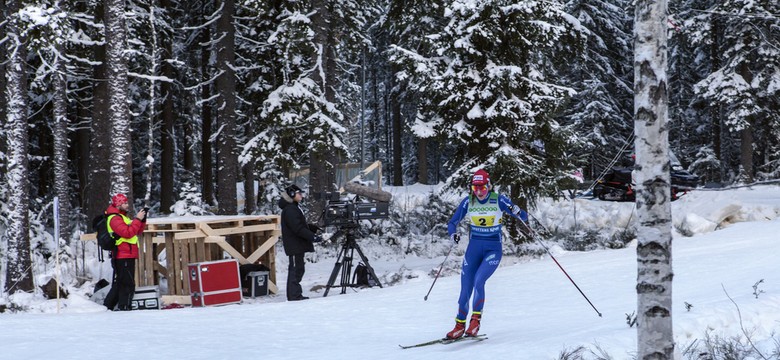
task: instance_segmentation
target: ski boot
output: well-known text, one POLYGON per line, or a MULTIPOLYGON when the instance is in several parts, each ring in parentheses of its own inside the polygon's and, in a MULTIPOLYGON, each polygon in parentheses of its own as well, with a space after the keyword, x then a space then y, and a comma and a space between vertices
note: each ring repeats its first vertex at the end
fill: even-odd
POLYGON ((472 314, 470 323, 468 328, 465 333, 465 336, 470 337, 477 337, 480 326, 481 317, 481 313, 476 312, 472 314))
POLYGON ((453 330, 447 333, 446 336, 447 339, 456 339, 461 337, 464 335, 465 327, 465 320, 462 320, 456 319, 456 324, 453 330))

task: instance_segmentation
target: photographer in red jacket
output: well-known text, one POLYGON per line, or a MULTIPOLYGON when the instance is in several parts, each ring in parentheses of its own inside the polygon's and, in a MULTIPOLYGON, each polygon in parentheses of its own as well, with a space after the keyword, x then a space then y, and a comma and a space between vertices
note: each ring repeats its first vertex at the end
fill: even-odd
POLYGON ((111 203, 104 213, 108 216, 107 224, 109 233, 113 232, 120 237, 116 241, 117 249, 111 253, 114 271, 111 288, 104 302, 105 306, 112 311, 115 307, 119 310, 131 310, 131 303, 135 289, 135 262, 139 256, 138 237, 144 230, 147 213, 145 209, 138 212, 133 220, 127 215, 130 207, 127 197, 121 193, 113 196, 111 203))

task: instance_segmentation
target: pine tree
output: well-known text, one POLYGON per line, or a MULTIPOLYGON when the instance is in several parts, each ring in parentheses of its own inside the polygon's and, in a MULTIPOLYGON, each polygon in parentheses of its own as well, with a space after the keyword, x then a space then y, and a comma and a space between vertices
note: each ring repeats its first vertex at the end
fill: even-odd
POLYGON ((780 75, 780 50, 777 46, 777 28, 780 24, 776 14, 780 11, 780 5, 775 1, 768 0, 758 1, 748 1, 738 0, 719 4, 710 10, 709 15, 712 19, 705 18, 700 21, 716 21, 720 24, 717 45, 720 67, 714 68, 708 76, 696 85, 697 92, 706 100, 721 107, 725 117, 724 125, 732 134, 739 134, 739 151, 740 181, 752 182, 756 174, 755 157, 766 157, 766 162, 776 163, 779 159, 756 151, 759 142, 769 146, 763 146, 776 154, 778 146, 777 133, 774 125, 778 120, 777 109, 780 101, 777 95, 780 88, 777 80, 780 75))
POLYGON ((563 118, 564 123, 574 125, 582 143, 582 149, 576 152, 588 166, 585 173, 595 178, 608 167, 612 159, 623 154, 617 154, 620 148, 632 151, 633 120, 631 56, 631 22, 630 15, 626 10, 630 5, 623 1, 578 0, 567 3, 567 12, 578 19, 582 25, 589 30, 584 55, 570 61, 571 67, 563 74, 578 92, 567 105, 563 118))
POLYGON ((111 153, 110 162, 111 194, 124 193, 129 199, 133 199, 132 174, 132 151, 131 126, 128 105, 128 61, 126 53, 127 45, 126 18, 126 0, 107 0, 106 5, 106 57, 108 73, 109 108, 111 123, 111 153))
POLYGON ((399 76, 409 76, 412 88, 426 99, 419 116, 418 133, 421 123, 455 146, 455 176, 449 180, 449 186, 458 186, 475 168, 487 168, 493 175, 496 184, 510 185, 513 197, 522 194, 530 200, 541 194, 556 195, 572 166, 565 149, 573 142, 571 131, 554 120, 563 103, 575 91, 554 81, 555 74, 565 65, 563 53, 576 53, 585 39, 576 21, 563 12, 562 4, 555 2, 516 3, 498 0, 455 1, 445 9, 444 17, 452 20, 427 38, 429 53, 419 53, 411 49, 398 49, 397 54, 406 58, 407 70, 399 76))
POLYGON ((237 176, 239 171, 236 144, 236 84, 234 71, 235 57, 235 29, 233 25, 233 20, 235 12, 235 0, 220 0, 221 14, 217 22, 216 34, 218 39, 216 53, 218 76, 216 80, 216 90, 219 95, 217 111, 217 119, 219 130, 217 135, 218 187, 217 193, 218 205, 218 214, 236 214, 237 210, 236 191, 237 176))
POLYGON ((8 228, 3 237, 3 241, 6 245, 6 278, 4 291, 10 294, 21 291, 31 292, 34 288, 30 254, 30 220, 29 216, 30 200, 30 191, 28 149, 27 69, 25 63, 27 54, 20 0, 7 0, 6 4, 8 15, 7 22, 5 26, 7 39, 5 43, 8 60, 5 74, 7 81, 4 97, 7 105, 7 119, 3 122, 7 140, 6 183, 9 189, 8 208, 13 210, 8 215, 8 228))
MULTIPOLYGON (((387 14, 376 31, 377 43, 377 48, 373 51, 379 53, 376 57, 380 59, 375 66, 380 66, 391 69, 391 78, 394 83, 392 95, 395 99, 394 103, 403 103, 393 109, 395 114, 403 107, 407 115, 403 120, 404 129, 409 129, 409 136, 418 143, 411 143, 409 148, 417 148, 416 158, 412 157, 403 163, 417 166, 417 180, 421 183, 432 183, 429 179, 429 145, 436 142, 435 131, 426 131, 427 126, 421 122, 418 113, 418 108, 430 106, 424 105, 428 99, 418 97, 415 91, 410 90, 409 78, 404 75, 405 66, 403 53, 399 53, 397 49, 413 49, 419 53, 427 54, 432 50, 424 47, 429 45, 424 39, 425 35, 433 33, 445 25, 443 6, 442 1, 395 0, 391 0, 388 5, 387 14)), ((395 164, 396 172, 399 165, 395 164)))
POLYGON ((716 154, 720 154, 720 126, 715 125, 720 122, 720 112, 717 104, 710 104, 697 96, 694 90, 695 84, 707 76, 717 59, 712 57, 714 53, 710 35, 703 36, 703 33, 716 31, 717 25, 699 23, 701 13, 693 9, 707 9, 714 0, 692 0, 679 3, 669 11, 673 14, 669 18, 669 112, 670 146, 684 164, 690 164, 689 170, 702 178, 705 182, 721 181, 721 164, 716 154))
MULTIPOLYGON (((89 174, 85 179, 84 196, 85 200, 84 211, 89 219, 104 212, 112 191, 112 182, 111 169, 113 146, 112 141, 113 123, 109 105, 110 94, 108 81, 91 81, 92 89, 92 102, 89 138, 89 149, 85 150, 88 160, 83 165, 89 174)), ((109 65, 107 54, 108 45, 107 38, 108 2, 95 2, 95 8, 91 9, 94 15, 94 20, 85 15, 84 19, 94 21, 96 25, 94 30, 94 39, 89 39, 94 53, 88 60, 98 63, 92 69, 92 79, 108 79, 109 65)), ((82 140, 87 136, 82 136, 82 140)))

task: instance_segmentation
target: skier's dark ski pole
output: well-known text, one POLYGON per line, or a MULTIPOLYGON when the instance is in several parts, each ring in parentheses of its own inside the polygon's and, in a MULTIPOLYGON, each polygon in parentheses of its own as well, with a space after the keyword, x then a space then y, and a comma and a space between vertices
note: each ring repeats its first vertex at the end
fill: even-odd
POLYGON ((602 315, 584 293, 569 275, 553 255, 550 251, 548 247, 541 242, 531 228, 524 221, 520 221, 525 227, 529 232, 532 238, 538 242, 546 251, 551 258, 576 288, 585 299, 590 305, 597 313, 600 318, 602 315))
POLYGON ((457 244, 452 244, 449 249, 445 257, 445 258, 440 267, 435 278, 434 279, 432 284, 424 298, 424 301, 427 301, 427 299, 432 290, 433 286, 434 286, 436 281, 441 273, 442 269, 448 258, 450 254, 450 253, 455 246, 457 244))

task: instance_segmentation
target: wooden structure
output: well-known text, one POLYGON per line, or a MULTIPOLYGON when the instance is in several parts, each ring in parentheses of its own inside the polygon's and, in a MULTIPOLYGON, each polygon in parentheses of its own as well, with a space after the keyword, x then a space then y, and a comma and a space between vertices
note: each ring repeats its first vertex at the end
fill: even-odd
MULTIPOLYGON (((166 278, 168 287, 167 294, 163 292, 163 303, 190 304, 190 293, 187 270, 190 263, 225 259, 225 255, 236 259, 241 264, 253 264, 260 263, 270 268, 269 279, 269 291, 277 294, 275 262, 275 245, 279 241, 281 232, 279 215, 263 216, 199 216, 156 218, 149 218, 143 234, 139 239, 139 258, 136 265, 136 286, 146 286, 159 284, 160 277, 166 278)), ((81 235, 82 240, 96 240, 95 233, 81 235)))

